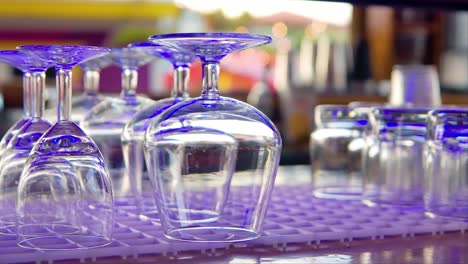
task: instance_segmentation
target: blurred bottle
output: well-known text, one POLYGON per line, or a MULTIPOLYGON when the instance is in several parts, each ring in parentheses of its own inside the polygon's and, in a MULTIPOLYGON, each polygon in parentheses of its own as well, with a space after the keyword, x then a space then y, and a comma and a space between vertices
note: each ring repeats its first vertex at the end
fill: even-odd
POLYGON ((346 46, 341 43, 335 43, 330 40, 328 36, 322 34, 319 38, 317 45, 316 73, 315 88, 318 93, 342 93, 346 91, 347 85, 347 63, 346 46))
POLYGON ((377 92, 375 85, 372 81, 371 63, 369 46, 367 40, 361 37, 357 42, 354 48, 353 57, 353 64, 350 79, 350 88, 353 92, 369 94, 373 94, 377 92))
POLYGON ((468 24, 468 11, 459 11, 457 12, 451 12, 447 15, 444 29, 445 37, 444 43, 445 49, 441 56, 440 72, 441 78, 441 82, 443 89, 447 89, 454 92, 468 92, 468 31, 465 29, 468 24))
POLYGON ((252 88, 249 93, 247 97, 247 103, 248 103, 256 108, 266 115, 271 120, 275 120, 275 95, 272 90, 269 83, 269 78, 271 69, 271 65, 266 65, 263 74, 262 79, 257 82, 252 88))
POLYGON ((315 74, 316 46, 312 38, 307 36, 302 39, 299 52, 298 65, 298 85, 302 87, 313 87, 315 78, 315 74))
POLYGON ((292 77, 298 75, 293 63, 294 54, 291 50, 291 42, 285 38, 277 41, 277 48, 275 56, 274 75, 274 85, 278 93, 281 110, 281 124, 280 129, 285 145, 291 145, 306 146, 309 136, 309 132, 312 126, 312 112, 315 99, 312 87, 297 86, 292 77))

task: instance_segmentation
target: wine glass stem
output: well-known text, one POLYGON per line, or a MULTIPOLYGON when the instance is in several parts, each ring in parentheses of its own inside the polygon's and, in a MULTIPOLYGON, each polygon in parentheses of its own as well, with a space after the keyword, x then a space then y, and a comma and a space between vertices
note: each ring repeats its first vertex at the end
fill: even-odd
POLYGON ((44 100, 43 93, 45 85, 45 72, 35 72, 33 73, 32 74, 32 87, 31 92, 32 96, 31 105, 31 116, 34 118, 39 118, 43 116, 44 106, 44 100))
POLYGON ((71 70, 67 69, 57 69, 56 77, 57 79, 58 96, 59 94, 58 101, 57 112, 59 121, 65 121, 70 119, 71 111, 71 107, 72 85, 71 87, 72 75, 71 70))
POLYGON ((203 73, 202 80, 203 78, 202 85, 203 88, 202 93, 202 97, 208 98, 210 99, 214 99, 219 97, 218 85, 218 81, 220 69, 219 62, 203 62, 203 73))
POLYGON ((174 68, 174 72, 173 89, 171 95, 173 97, 188 97, 187 89, 189 80, 190 70, 188 66, 184 65, 185 66, 177 66, 174 68))
POLYGON ((122 72, 122 91, 121 95, 122 97, 135 96, 136 94, 137 83, 138 77, 138 71, 135 69, 123 69, 122 72))
POLYGON ((84 94, 92 96, 97 95, 99 86, 100 78, 100 72, 97 70, 85 70, 84 73, 84 94))
POLYGON ((31 100, 32 96, 31 95, 32 77, 31 73, 27 72, 24 72, 23 75, 23 113, 24 117, 30 117, 31 115, 31 100))

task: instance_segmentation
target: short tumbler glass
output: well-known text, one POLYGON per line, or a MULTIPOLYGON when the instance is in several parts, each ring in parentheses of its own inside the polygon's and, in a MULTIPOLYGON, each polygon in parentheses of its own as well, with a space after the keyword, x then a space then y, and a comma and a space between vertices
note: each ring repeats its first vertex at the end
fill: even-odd
POLYGON ((426 132, 427 115, 428 109, 418 108, 391 108, 384 107, 372 109, 369 118, 372 128, 372 134, 373 140, 369 140, 366 153, 367 167, 365 168, 363 197, 364 203, 373 206, 378 204, 382 204, 398 206, 410 208, 422 208, 423 200, 423 154, 426 132))
POLYGON ((438 217, 456 219, 460 219, 468 222, 468 110, 434 110, 429 113, 428 129, 429 131, 427 139, 424 163, 425 173, 425 204, 426 214, 432 217, 438 217))
POLYGON ((315 196, 320 198, 341 199, 360 199, 362 191, 361 157, 365 144, 365 135, 368 122, 366 113, 350 106, 342 105, 320 105, 315 108, 315 117, 316 129, 311 133, 310 140, 310 149, 312 172, 312 182, 315 196))

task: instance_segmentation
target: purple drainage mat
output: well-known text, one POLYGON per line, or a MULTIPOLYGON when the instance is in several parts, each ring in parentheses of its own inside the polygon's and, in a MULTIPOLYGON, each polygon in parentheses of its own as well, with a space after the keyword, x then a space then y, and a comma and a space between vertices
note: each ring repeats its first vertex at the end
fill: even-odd
MULTIPOLYGON (((468 223, 448 220, 427 218, 422 211, 399 210, 389 207, 384 208, 368 207, 357 201, 329 200, 313 198, 311 188, 309 184, 293 185, 281 185, 275 187, 267 216, 264 225, 263 235, 258 239, 246 242, 229 244, 225 243, 194 243, 170 241, 163 236, 161 226, 157 221, 143 220, 137 215, 135 207, 121 203, 117 207, 113 242, 107 246, 99 248, 82 250, 41 251, 20 248, 16 244, 15 236, 0 236, 0 263, 43 262, 53 263, 54 261, 69 260, 85 262, 92 262, 112 258, 132 260, 148 254, 159 255, 202 254, 208 252, 219 252, 233 246, 237 248, 259 246, 284 247, 291 243, 308 245, 330 242, 350 242, 365 239, 373 240, 396 236, 403 237, 425 234, 439 235, 448 232, 465 232, 468 228, 468 223)), ((242 195, 243 189, 232 189, 236 195, 242 195)))

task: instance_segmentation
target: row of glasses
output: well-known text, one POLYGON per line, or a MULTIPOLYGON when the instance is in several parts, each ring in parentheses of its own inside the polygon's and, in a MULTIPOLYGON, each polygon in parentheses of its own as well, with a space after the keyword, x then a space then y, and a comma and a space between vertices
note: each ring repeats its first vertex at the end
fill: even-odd
MULTIPOLYGON (((381 124, 385 127, 385 119, 392 119, 392 115, 388 113, 393 112, 396 119, 398 115, 410 118, 411 112, 405 115, 406 108, 421 108, 440 107, 441 101, 439 80, 435 67, 431 65, 395 65, 392 70, 391 79, 391 89, 388 103, 353 102, 348 105, 320 105, 315 108, 315 121, 316 127, 310 137, 310 150, 312 173, 312 183, 315 196, 323 198, 346 199, 361 199, 363 194, 368 197, 374 195, 372 179, 381 179, 368 174, 381 174, 377 165, 379 156, 374 152, 380 150, 376 145, 378 141, 378 134, 372 132, 372 127, 369 119, 373 108, 380 107, 382 111, 387 111, 385 115, 381 115, 375 120, 375 126, 381 124), (367 189, 362 189, 366 181, 367 189), (390 107, 387 110, 381 107, 390 107)), ((402 183, 401 179, 391 178, 382 181, 381 187, 391 181, 402 183)), ((387 137, 391 135, 397 138, 404 135, 398 135, 398 129, 391 133, 386 133, 387 137)), ((400 125, 401 130, 409 130, 409 126, 400 125)), ((388 173, 399 168, 390 166, 388 173)), ((396 123, 389 120, 389 125, 396 123)))
MULTIPOLYGON (((77 64, 109 53, 108 49, 99 47, 56 45, 28 45, 18 47, 19 55, 15 60, 28 62, 23 64, 15 64, 21 69, 25 69, 35 78, 31 85, 33 100, 29 103, 31 116, 26 124, 22 126, 7 146, 14 146, 21 151, 9 164, 24 164, 11 170, 11 177, 2 173, 0 181, 8 184, 14 178, 15 184, 6 192, 2 192, 2 201, 6 200, 4 194, 16 201, 16 212, 12 218, 15 224, 18 246, 30 248, 53 249, 65 249, 86 248, 100 246, 110 243, 113 224, 113 199, 110 180, 104 165, 102 155, 93 141, 71 119, 71 69, 77 64), (57 113, 57 122, 52 126, 42 117, 44 101, 42 94, 44 86, 44 70, 51 66, 56 66, 58 100, 57 113)), ((8 226, 7 229, 11 235, 14 228, 8 226)), ((11 156, 3 155, 2 162, 11 156)))
MULTIPOLYGON (((258 35, 227 33, 189 33, 152 36, 147 43, 136 43, 127 48, 113 51, 109 58, 122 67, 122 93, 120 99, 108 99, 98 104, 80 121, 88 135, 71 119, 71 68, 87 60, 105 55, 110 50, 94 47, 54 45, 32 45, 18 47, 24 52, 56 67, 58 99, 57 120, 34 144, 20 176, 17 190, 16 223, 19 246, 47 249, 70 249, 100 246, 110 242, 113 224, 113 191, 124 199, 144 193, 133 188, 144 178, 141 160, 134 163, 139 172, 135 174, 111 163, 116 155, 123 155, 122 146, 133 139, 141 147, 143 141, 147 169, 165 235, 173 239, 193 241, 240 241, 259 237, 273 186, 281 150, 281 136, 268 118, 256 109, 240 101, 220 96, 218 89, 219 61, 231 52, 269 43, 271 38, 258 35), (135 92, 138 67, 150 61, 156 56, 168 59, 174 65, 174 87, 172 97, 142 110, 131 122, 127 121, 147 103, 152 104, 151 100, 138 97, 135 92), (200 97, 189 99, 186 91, 190 64, 197 57, 203 62, 203 91, 200 97), (100 140, 100 136, 111 131, 115 136, 100 140), (114 144, 117 137, 123 144, 114 144), (111 178, 106 168, 112 170, 111 178)), ((132 167, 132 159, 126 159, 127 166, 132 167)), ((91 71, 97 72, 98 67, 91 66, 91 71)), ((132 152, 127 152, 127 157, 133 157, 132 152)))
POLYGON ((312 182, 315 196, 321 198, 344 199, 358 199, 370 206, 395 206, 401 209, 425 211, 432 216, 445 216, 467 220, 467 186, 466 139, 468 135, 467 119, 468 113, 459 107, 448 106, 440 107, 399 107, 384 105, 350 104, 352 105, 321 105, 316 108, 316 120, 318 128, 311 135, 312 182))

